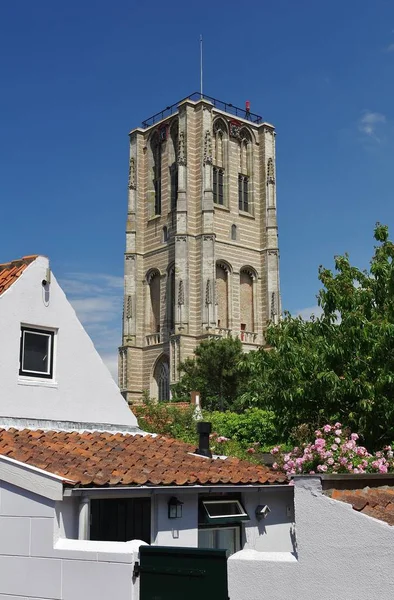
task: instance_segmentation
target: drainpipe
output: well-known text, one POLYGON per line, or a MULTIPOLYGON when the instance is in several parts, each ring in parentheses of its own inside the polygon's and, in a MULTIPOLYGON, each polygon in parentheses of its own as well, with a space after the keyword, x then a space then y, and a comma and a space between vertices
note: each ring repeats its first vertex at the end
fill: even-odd
POLYGON ((90 512, 90 505, 89 507, 90 502, 89 497, 85 496, 81 496, 79 504, 79 510, 78 533, 78 540, 88 540, 89 538, 90 512))

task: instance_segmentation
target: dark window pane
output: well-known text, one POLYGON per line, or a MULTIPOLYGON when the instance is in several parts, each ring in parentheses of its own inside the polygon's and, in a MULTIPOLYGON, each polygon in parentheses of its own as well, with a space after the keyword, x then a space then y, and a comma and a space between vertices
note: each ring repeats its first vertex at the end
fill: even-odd
POLYGON ((243 191, 242 180, 242 176, 239 176, 238 179, 238 190, 239 206, 239 210, 243 210, 243 191))
POLYGON ((214 166, 213 171, 213 199, 214 203, 217 203, 217 170, 214 166))
POLYGON ((22 369, 25 371, 32 371, 42 373, 49 373, 50 355, 50 336, 26 331, 23 332, 24 338, 22 364, 22 369))
POLYGON ((158 179, 155 182, 155 214, 157 215, 161 214, 161 181, 162 180, 158 179))
POLYGON ((248 178, 246 177, 244 177, 244 188, 243 192, 244 202, 244 208, 243 210, 247 212, 248 210, 248 178))
POLYGON ((223 175, 223 170, 219 170, 218 173, 218 203, 221 205, 225 204, 224 203, 224 194, 223 175))

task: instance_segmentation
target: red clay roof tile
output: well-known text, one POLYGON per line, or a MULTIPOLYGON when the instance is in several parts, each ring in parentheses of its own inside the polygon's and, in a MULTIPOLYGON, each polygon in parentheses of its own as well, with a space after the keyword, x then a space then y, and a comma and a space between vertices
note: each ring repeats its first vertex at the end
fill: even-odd
POLYGON ((82 486, 135 485, 169 485, 256 484, 287 483, 286 476, 274 472, 266 467, 231 458, 225 459, 208 459, 194 454, 195 448, 178 440, 170 439, 163 436, 103 433, 99 432, 69 433, 65 432, 0 429, 0 455, 4 455, 55 474, 82 486))
POLYGON ((381 486, 374 488, 366 487, 366 488, 354 490, 347 490, 337 489, 333 490, 331 496, 333 499, 348 503, 352 505, 353 509, 367 515, 387 523, 394 526, 394 489, 386 486, 381 486))
POLYGON ((26 267, 30 264, 36 259, 38 255, 33 255, 29 256, 26 256, 16 260, 6 263, 0 264, 0 295, 10 287, 22 274, 26 267))

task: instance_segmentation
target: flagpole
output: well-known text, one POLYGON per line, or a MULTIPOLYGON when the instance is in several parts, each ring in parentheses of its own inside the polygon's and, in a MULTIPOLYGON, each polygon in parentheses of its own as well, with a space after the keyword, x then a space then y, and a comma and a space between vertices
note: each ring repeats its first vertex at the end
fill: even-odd
POLYGON ((203 37, 201 33, 200 35, 200 92, 201 98, 203 95, 203 37))

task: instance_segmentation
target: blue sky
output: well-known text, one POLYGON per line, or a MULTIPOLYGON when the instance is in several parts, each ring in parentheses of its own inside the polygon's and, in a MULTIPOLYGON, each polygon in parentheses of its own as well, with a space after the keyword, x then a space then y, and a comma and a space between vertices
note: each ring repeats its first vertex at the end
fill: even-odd
POLYGON ((1 211, 0 262, 37 252, 50 256, 52 267, 108 365, 114 370, 120 330, 129 130, 151 115, 199 88, 199 34, 204 36, 204 92, 242 107, 248 98, 252 109, 277 127, 277 185, 283 307, 295 313, 309 314, 319 287, 317 272, 319 264, 332 267, 334 255, 348 251, 355 265, 366 267, 372 252, 374 222, 388 223, 393 234, 394 146, 394 3, 390 0, 333 0, 326 2, 311 0, 290 0, 213 3, 202 0, 199 4, 176 1, 141 3, 123 0, 69 0, 66 4, 49 0, 4 0, 0 4, 0 186, 1 211))

